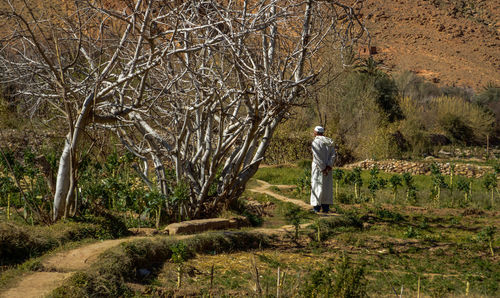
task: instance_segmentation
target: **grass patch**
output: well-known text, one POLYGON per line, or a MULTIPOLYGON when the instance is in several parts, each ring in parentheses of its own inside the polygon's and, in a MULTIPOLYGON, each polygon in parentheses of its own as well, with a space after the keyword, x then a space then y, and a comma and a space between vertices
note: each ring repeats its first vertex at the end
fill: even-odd
POLYGON ((85 218, 85 222, 63 221, 58 222, 50 226, 32 226, 14 223, 15 222, 0 222, 0 266, 18 264, 28 259, 39 256, 46 252, 69 242, 82 240, 87 238, 96 239, 112 239, 127 235, 128 231, 122 222, 116 219, 114 216, 108 214, 99 217, 85 218))
MULTIPOLYGON (((485 189, 483 179, 472 179, 466 180, 471 182, 470 200, 464 199, 464 193, 459 190, 457 184, 463 177, 455 175, 453 179, 453 188, 449 187, 444 187, 440 189, 440 197, 437 201, 433 192, 433 182, 431 176, 423 175, 413 175, 413 183, 416 189, 416 197, 407 197, 405 186, 399 186, 395 197, 390 185, 389 180, 394 174, 382 172, 378 173, 378 178, 382 179, 386 182, 383 187, 371 193, 368 187, 370 184, 370 171, 365 170, 361 172, 361 176, 363 183, 359 191, 359 195, 357 198, 354 193, 355 185, 349 185, 342 180, 340 181, 338 189, 338 197, 334 196, 334 202, 344 204, 356 204, 368 202, 375 204, 385 204, 434 208, 468 208, 484 210, 500 210, 500 199, 497 193, 494 194, 494 205, 492 206, 489 192, 485 189)), ((304 174, 307 169, 291 166, 282 166, 280 167, 260 168, 256 175, 256 178, 275 184, 299 185, 301 177, 305 177, 304 174)), ((271 190, 289 197, 309 202, 310 198, 310 190, 288 189, 282 189, 274 188, 271 190)), ((444 175, 444 182, 450 185, 450 176, 444 175)), ((344 175, 348 171, 344 171, 344 175)))
POLYGON ((302 175, 303 169, 299 167, 289 166, 278 166, 274 167, 269 167, 259 168, 253 178, 265 181, 271 184, 278 184, 291 185, 296 184, 297 179, 302 175))

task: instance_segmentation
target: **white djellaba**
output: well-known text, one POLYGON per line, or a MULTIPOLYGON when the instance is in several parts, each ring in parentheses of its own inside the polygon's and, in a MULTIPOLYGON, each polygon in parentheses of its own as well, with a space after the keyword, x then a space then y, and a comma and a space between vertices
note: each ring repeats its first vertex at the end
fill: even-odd
POLYGON ((332 171, 329 171, 327 175, 323 175, 323 170, 328 166, 332 167, 335 159, 335 150, 333 141, 328 137, 317 135, 312 143, 313 160, 312 163, 311 186, 311 197, 310 202, 312 206, 316 206, 324 204, 333 204, 333 182, 332 171))

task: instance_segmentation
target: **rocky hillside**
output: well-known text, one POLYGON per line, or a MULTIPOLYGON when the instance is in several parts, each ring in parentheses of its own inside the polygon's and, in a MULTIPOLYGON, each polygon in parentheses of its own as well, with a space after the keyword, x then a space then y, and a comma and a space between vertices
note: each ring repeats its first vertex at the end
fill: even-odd
POLYGON ((389 1, 371 0, 366 0, 363 17, 372 37, 372 51, 376 60, 381 60, 390 72, 399 72, 403 70, 410 70, 442 86, 447 85, 451 86, 470 87, 478 91, 490 82, 500 86, 500 1, 488 0, 393 0, 389 1))

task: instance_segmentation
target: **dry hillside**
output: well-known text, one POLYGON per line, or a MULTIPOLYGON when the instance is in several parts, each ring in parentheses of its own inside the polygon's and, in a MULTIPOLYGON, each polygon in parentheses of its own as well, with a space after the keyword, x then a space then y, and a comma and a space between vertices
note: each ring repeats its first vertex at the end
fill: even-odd
POLYGON ((375 60, 382 60, 384 65, 392 72, 398 72, 402 70, 411 70, 440 85, 468 86, 473 88, 477 91, 490 82, 500 86, 500 1, 494 0, 391 0, 387 1, 373 0, 366 0, 363 17, 372 37, 372 45, 376 47, 375 60))

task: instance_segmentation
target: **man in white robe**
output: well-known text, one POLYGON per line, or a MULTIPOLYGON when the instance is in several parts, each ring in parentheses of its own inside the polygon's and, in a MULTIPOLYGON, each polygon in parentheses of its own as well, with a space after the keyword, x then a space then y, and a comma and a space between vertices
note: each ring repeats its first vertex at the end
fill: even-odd
POLYGON ((310 202, 315 212, 328 212, 331 204, 333 204, 333 184, 332 169, 335 157, 334 143, 331 139, 324 136, 324 128, 318 125, 314 130, 314 135, 315 137, 312 143, 312 150, 313 156, 311 182, 311 195, 310 202))

